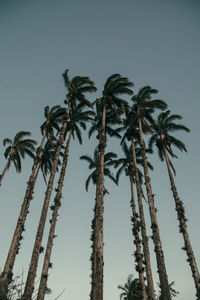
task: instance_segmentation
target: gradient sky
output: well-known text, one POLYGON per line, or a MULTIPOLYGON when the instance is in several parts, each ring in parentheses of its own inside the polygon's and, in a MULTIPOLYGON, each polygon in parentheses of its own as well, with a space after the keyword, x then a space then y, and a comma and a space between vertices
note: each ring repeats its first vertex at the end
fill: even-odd
MULTIPOLYGON (((147 84, 159 90, 159 98, 167 102, 172 113, 181 114, 185 125, 191 129, 191 134, 182 134, 178 135, 187 145, 188 153, 178 153, 179 159, 174 162, 177 171, 176 182, 179 194, 185 205, 186 213, 191 241, 199 268, 200 262, 199 213, 200 209, 199 192, 199 119, 200 103, 199 99, 200 75, 200 2, 196 0, 122 0, 87 0, 83 1, 77 0, 44 0, 40 1, 22 0, 0 0, 0 99, 1 103, 0 122, 0 163, 1 171, 5 164, 3 153, 2 140, 6 137, 12 138, 15 133, 21 130, 31 131, 34 139, 40 141, 40 126, 43 121, 44 106, 62 104, 66 93, 61 75, 68 67, 70 77, 77 75, 88 75, 96 84, 99 90, 91 99, 98 97, 107 77, 114 73, 119 73, 135 83, 134 91, 147 84)), ((53 291, 52 295, 45 297, 52 300, 65 289, 59 300, 88 300, 90 291, 90 237, 95 191, 94 187, 90 186, 89 193, 85 192, 84 182, 88 175, 87 163, 78 159, 83 154, 92 154, 97 142, 96 138, 89 140, 84 132, 85 143, 80 147, 75 140, 71 145, 68 169, 63 192, 64 198, 56 231, 58 235, 53 250, 52 258, 53 268, 50 272, 48 285, 53 291)), ((128 179, 123 176, 118 188, 106 180, 106 186, 111 194, 105 198, 105 237, 104 300, 119 300, 118 284, 124 284, 129 273, 137 276, 134 268, 133 247, 130 219, 130 192, 128 179)), ((194 284, 184 251, 180 250, 183 245, 182 237, 178 232, 178 225, 165 165, 159 162, 155 153, 151 160, 155 170, 152 174, 152 186, 158 211, 158 218, 169 280, 176 282, 175 287, 180 293, 176 300, 195 300, 194 284)), ((12 166, 6 175, 0 191, 1 205, 0 225, 1 246, 0 267, 3 267, 31 168, 31 162, 28 158, 23 164, 23 171, 19 176, 12 166)), ((16 261, 15 274, 20 273, 23 267, 25 277, 29 263, 41 207, 44 196, 45 189, 41 176, 31 206, 31 212, 28 218, 21 251, 16 261)), ((152 263, 156 289, 158 280, 152 242, 150 241, 152 263)), ((113 140, 108 143, 108 150, 116 151, 120 155, 120 148, 117 141, 113 140)), ((38 263, 42 264, 43 254, 38 263)), ((43 243, 45 247, 46 238, 43 243)))

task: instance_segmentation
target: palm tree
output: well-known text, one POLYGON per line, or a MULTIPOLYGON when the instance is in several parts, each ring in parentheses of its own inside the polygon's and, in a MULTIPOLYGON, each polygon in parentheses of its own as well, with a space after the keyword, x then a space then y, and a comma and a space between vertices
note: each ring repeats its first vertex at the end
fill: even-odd
POLYGON ((104 207, 103 203, 104 193, 104 150, 106 146, 106 121, 107 115, 112 115, 112 118, 117 120, 123 109, 127 101, 121 99, 119 95, 132 95, 133 93, 130 88, 134 85, 126 78, 122 77, 118 74, 114 74, 108 78, 104 86, 101 98, 94 101, 99 104, 101 113, 101 128, 98 136, 99 142, 98 167, 98 172, 96 188, 96 210, 97 220, 95 221, 96 225, 96 231, 95 238, 97 242, 96 254, 95 255, 97 264, 96 266, 95 283, 92 287, 91 296, 93 300, 103 300, 103 213, 104 207))
MULTIPOLYGON (((144 216, 143 206, 142 199, 143 194, 141 186, 142 180, 142 173, 137 166, 142 164, 141 155, 141 151, 140 147, 135 148, 135 143, 132 137, 132 144, 130 148, 127 145, 122 139, 123 144, 122 148, 124 155, 124 157, 117 160, 115 166, 118 170, 116 175, 117 181, 124 170, 125 175, 129 176, 131 191, 131 205, 133 217, 132 219, 133 223, 133 228, 132 230, 135 237, 134 243, 136 246, 135 258, 137 263, 136 268, 139 274, 139 278, 143 293, 143 298, 146 298, 145 292, 146 291, 143 273, 143 256, 141 252, 139 232, 141 227, 144 256, 144 260, 147 278, 148 288, 148 299, 155 299, 155 295, 153 281, 150 259, 150 255, 148 243, 148 239, 146 231, 146 224, 144 216), (138 202, 140 217, 140 221, 138 221, 138 215, 136 209, 135 199, 134 194, 133 183, 137 184, 136 185, 138 202)), ((152 165, 148 162, 149 169, 153 169, 152 165)), ((146 150, 150 153, 151 151, 146 150)))
POLYGON ((50 223, 50 227, 44 260, 41 278, 37 298, 38 300, 42 300, 44 299, 47 282, 48 276, 48 270, 51 265, 50 259, 51 257, 51 253, 53 245, 53 241, 55 236, 55 231, 56 223, 58 215, 59 208, 61 205, 62 188, 66 171, 68 159, 71 137, 75 138, 75 134, 80 144, 82 144, 82 139, 80 127, 85 130, 86 128, 86 122, 91 121, 91 116, 95 113, 92 111, 83 111, 84 107, 82 104, 79 104, 70 111, 70 117, 66 129, 66 135, 68 132, 68 137, 63 157, 62 167, 60 172, 60 176, 58 181, 58 185, 56 189, 56 195, 54 199, 54 203, 51 207, 52 212, 53 210, 52 217, 50 223))
POLYGON ((153 122, 152 128, 153 130, 153 134, 149 141, 149 146, 151 147, 155 144, 158 150, 159 158, 163 161, 165 160, 168 172, 171 185, 171 189, 173 194, 176 209, 177 213, 177 217, 179 221, 179 225, 180 233, 182 233, 184 241, 184 245, 183 249, 186 251, 188 259, 186 260, 189 262, 194 280, 197 293, 197 295, 200 294, 200 277, 197 265, 192 248, 187 227, 185 214, 185 210, 182 202, 179 197, 175 184, 173 174, 173 170, 175 174, 175 170, 169 156, 176 157, 172 149, 172 145, 182 151, 187 151, 185 146, 183 142, 171 135, 175 131, 183 130, 183 131, 187 132, 191 131, 183 125, 175 123, 176 120, 180 120, 183 118, 179 115, 170 115, 170 111, 159 113, 157 120, 153 122))
POLYGON ((7 162, 0 176, 0 183, 1 183, 6 172, 9 168, 11 163, 13 163, 17 172, 21 173, 21 158, 25 159, 25 155, 29 155, 33 160, 35 156, 34 154, 35 150, 35 146, 37 142, 31 139, 24 139, 24 137, 29 136, 32 134, 29 132, 23 131, 19 131, 15 136, 13 140, 6 138, 3 141, 3 146, 9 145, 6 149, 4 153, 4 155, 7 160, 7 162))
MULTIPOLYGON (((96 224, 97 218, 97 210, 96 203, 95 201, 94 213, 94 217, 92 221, 92 232, 91 236, 92 246, 92 253, 90 259, 92 264, 91 269, 92 272, 91 277, 92 281, 91 282, 91 288, 92 286, 90 297, 92 299, 94 299, 94 293, 96 282, 95 278, 96 274, 96 270, 97 266, 96 261, 97 239, 96 240, 97 222, 96 224)), ((97 184, 98 172, 98 149, 95 149, 94 154, 92 159, 89 155, 84 155, 79 158, 82 160, 86 160, 89 164, 89 169, 93 171, 91 173, 88 177, 85 184, 86 191, 88 191, 88 188, 91 181, 95 186, 97 184)), ((104 176, 108 177, 109 178, 116 184, 117 184, 117 182, 115 178, 112 174, 110 170, 110 166, 113 165, 114 160, 115 158, 116 160, 117 156, 114 152, 109 152, 105 154, 104 159, 104 176)), ((104 185, 104 194, 109 194, 108 190, 107 190, 104 185)))
MULTIPOLYGON (((24 158, 26 154, 32 158, 36 157, 34 156, 35 149, 34 145, 38 144, 37 143, 37 142, 31 139, 24 139, 24 137, 29 136, 32 134, 30 132, 20 131, 15 136, 13 140, 13 142, 11 139, 7 138, 3 140, 3 145, 9 144, 9 145, 6 149, 4 155, 7 160, 6 166, 5 167, 0 177, 1 179, 2 180, 11 163, 13 163, 15 167, 17 172, 21 172, 21 158, 24 158)), ((15 245, 15 249, 10 249, 4 269, 1 275, 0 282, 0 296, 5 294, 7 290, 8 284, 11 282, 12 278, 12 271, 14 260, 13 254, 10 255, 10 252, 15 252, 15 257, 17 253, 20 245, 20 239, 18 245, 15 245)))
MULTIPOLYGON (((44 168, 45 172, 46 173, 43 173, 44 180, 46 183, 46 178, 47 174, 51 171, 52 161, 53 161, 53 157, 55 154, 55 150, 51 150, 53 149, 52 142, 48 142, 50 141, 48 140, 45 145, 41 155, 38 167, 34 178, 34 182, 36 182, 40 169, 43 170, 44 168)), ((0 291, 0 297, 5 297, 7 296, 9 300, 9 291, 15 280, 13 280, 12 275, 12 271, 14 263, 14 257, 12 261, 11 260, 12 266, 10 263, 10 268, 7 277, 5 277, 4 273, 1 274, 0 291), (5 278, 7 278, 6 282, 5 278)), ((21 237, 19 243, 18 242, 18 247, 16 251, 16 255, 17 253, 18 255, 21 244, 22 239, 23 240, 22 232, 25 230, 23 229, 21 233, 21 237)), ((7 264, 9 267, 8 261, 9 263, 9 256, 8 256, 6 264, 4 268, 5 271, 7 264)), ((59 163, 60 165, 60 160, 59 163)), ((28 211, 27 214, 29 213, 28 211)))
POLYGON ((36 156, 35 156, 31 174, 27 183, 27 187, 22 205, 16 226, 10 246, 4 268, 2 274, 1 273, 0 285, 5 287, 7 291, 7 286, 12 278, 12 272, 16 256, 18 253, 22 239, 22 234, 25 229, 25 223, 27 215, 28 214, 31 200, 33 197, 34 188, 39 170, 42 163, 40 157, 44 143, 46 138, 52 136, 52 132, 54 128, 57 129, 57 125, 55 121, 59 119, 63 113, 62 107, 58 106, 53 106, 50 110, 47 105, 44 110, 44 115, 46 119, 42 125, 41 130, 43 134, 41 142, 36 152, 36 156))
POLYGON ((155 251, 158 271, 163 299, 169 300, 171 299, 167 275, 162 247, 159 230, 156 213, 156 209, 154 203, 154 199, 151 186, 146 155, 145 146, 143 136, 143 132, 152 131, 149 125, 149 121, 152 121, 152 114, 156 109, 160 109, 164 110, 167 106, 165 102, 158 99, 152 101, 152 94, 156 94, 158 91, 148 86, 145 86, 139 90, 138 94, 132 97, 133 105, 131 113, 132 119, 130 116, 130 126, 134 125, 136 119, 138 121, 139 131, 139 135, 142 158, 143 164, 144 174, 148 200, 150 216, 151 220, 152 236, 155 247, 154 249, 155 251))
POLYGON ((139 279, 137 278, 133 279, 133 275, 129 275, 127 281, 124 286, 119 285, 118 288, 122 290, 123 291, 120 295, 120 299, 127 300, 141 300, 142 298, 142 291, 139 279))
POLYGON ((47 214, 48 209, 52 190, 56 171, 60 153, 61 147, 64 142, 64 138, 65 132, 69 118, 70 109, 79 102, 85 105, 90 107, 92 106, 86 98, 84 94, 89 92, 91 93, 96 91, 96 87, 95 87, 93 82, 87 77, 77 76, 69 80, 68 73, 67 69, 63 75, 65 85, 68 90, 66 97, 65 103, 67 104, 66 114, 64 115, 62 120, 63 122, 60 132, 59 137, 56 153, 49 180, 46 192, 43 206, 40 218, 37 232, 34 245, 30 264, 24 292, 23 297, 24 299, 31 298, 34 288, 34 284, 38 263, 41 245, 47 214))
POLYGON ((116 175, 117 182, 118 180, 119 182, 119 178, 122 173, 123 170, 125 174, 125 175, 129 177, 130 182, 131 194, 131 200, 130 202, 132 210, 132 220, 133 226, 132 231, 134 239, 134 243, 136 247, 136 250, 134 254, 135 255, 136 267, 136 271, 138 272, 139 278, 140 283, 142 291, 142 299, 147 299, 145 289, 144 271, 143 264, 143 256, 141 250, 141 246, 140 233, 139 235, 140 229, 140 223, 138 219, 138 216, 136 207, 133 183, 135 183, 134 172, 133 162, 132 157, 132 152, 131 148, 128 147, 126 143, 124 143, 122 147, 123 153, 124 153, 124 157, 117 160, 115 164, 116 169, 118 166, 119 168, 116 175))
MULTIPOLYGON (((125 114, 125 118, 123 121, 123 126, 120 131, 126 130, 121 142, 122 145, 126 139, 131 140, 131 153, 132 151, 131 159, 133 163, 134 173, 135 177, 135 181, 137 193, 137 197, 139 210, 141 230, 143 247, 144 257, 148 289, 148 298, 155 300, 155 292, 154 288, 152 272, 151 267, 150 254, 148 242, 148 238, 146 230, 146 224, 144 214, 143 203, 142 199, 143 197, 143 192, 141 186, 141 179, 143 175, 141 173, 137 166, 138 164, 142 164, 141 154, 141 146, 138 147, 139 141, 139 133, 137 125, 137 120, 131 112, 131 108, 126 106, 125 114)), ((153 169, 152 165, 147 161, 147 166, 148 164, 149 169, 153 169)), ((152 150, 146 149, 146 153, 152 153, 152 150)), ((120 168, 119 173, 120 175, 120 168)))

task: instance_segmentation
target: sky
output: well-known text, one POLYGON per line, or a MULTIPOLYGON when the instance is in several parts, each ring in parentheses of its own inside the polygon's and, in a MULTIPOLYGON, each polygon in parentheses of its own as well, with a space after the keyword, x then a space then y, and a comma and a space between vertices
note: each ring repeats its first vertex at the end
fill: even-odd
MULTIPOLYGON (((199 128, 198 124, 200 107, 199 95, 200 77, 200 2, 196 0, 150 0, 100 0, 67 0, 40 0, 31 1, 27 0, 0 0, 0 165, 1 171, 6 163, 3 154, 2 140, 7 137, 12 138, 19 130, 32 131, 32 138, 40 142, 40 126, 44 120, 44 106, 62 105, 66 92, 61 74, 68 68, 70 78, 77 75, 89 76, 96 84, 98 91, 89 98, 93 100, 100 96, 105 81, 112 73, 119 73, 134 82, 134 93, 147 84, 159 90, 158 97, 166 102, 172 113, 182 115, 184 124, 192 130, 189 134, 182 133, 177 136, 187 145, 188 153, 180 153, 176 150, 178 157, 174 162, 177 173, 175 180, 180 197, 184 203, 188 224, 188 228, 192 245, 199 268, 200 265, 199 213, 200 209, 199 192, 199 128)), ((81 147, 76 140, 71 143, 68 167, 63 190, 63 201, 56 229, 57 238, 54 244, 52 258, 53 267, 50 273, 48 284, 53 293, 45 298, 53 300, 61 293, 60 300, 89 299, 90 287, 90 261, 91 247, 90 236, 95 194, 95 188, 91 185, 87 194, 84 183, 89 174, 87 163, 78 159, 83 154, 92 155, 97 142, 95 138, 88 140, 87 134, 83 133, 84 142, 81 147)), ((131 230, 130 189, 127 177, 122 176, 118 187, 106 180, 105 184, 111 194, 105 197, 104 222, 104 300, 114 300, 119 299, 120 290, 116 286, 124 285, 129 274, 137 275, 134 266, 134 248, 131 230)), ((169 281, 175 281, 175 289, 180 292, 176 300, 195 300, 194 284, 184 250, 182 251, 183 241, 178 229, 178 224, 166 169, 164 164, 160 162, 156 153, 150 159, 154 167, 151 177, 152 187, 158 212, 157 214, 169 281)), ((32 162, 28 157, 23 163, 22 174, 16 174, 13 165, 7 173, 0 189, 1 207, 0 216, 1 224, 0 228, 1 244, 0 269, 3 267, 25 191, 27 181, 31 171, 32 162)), ((45 190, 44 182, 40 175, 35 191, 26 225, 23 243, 15 265, 15 274, 23 274, 25 281, 45 190)), ((152 241, 150 241, 151 256, 155 288, 157 289, 158 279, 152 241)), ((112 139, 108 144, 107 150, 122 154, 118 141, 112 139)), ((47 221, 43 243, 45 247, 49 225, 47 221)), ((39 279, 42 262, 44 255, 40 256, 38 275, 39 279)), ((148 225, 149 224, 148 205, 144 202, 148 225)))

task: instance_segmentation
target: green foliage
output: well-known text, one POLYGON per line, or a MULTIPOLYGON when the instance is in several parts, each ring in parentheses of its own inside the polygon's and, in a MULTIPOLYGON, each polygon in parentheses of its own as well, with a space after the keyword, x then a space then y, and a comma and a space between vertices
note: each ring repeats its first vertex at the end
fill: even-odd
POLYGON ((30 139, 24 139, 24 137, 29 136, 32 134, 29 132, 24 131, 20 131, 15 135, 13 140, 6 138, 2 141, 4 146, 9 145, 6 149, 4 153, 5 158, 9 160, 10 162, 8 166, 8 169, 12 161, 14 165, 17 172, 21 172, 21 167, 22 169, 21 162, 21 158, 25 159, 25 155, 27 155, 33 159, 34 159, 35 155, 34 156, 35 149, 35 145, 38 143, 34 140, 30 139))
POLYGON ((133 280, 133 275, 129 275, 127 281, 124 286, 119 285, 118 288, 123 291, 122 292, 120 295, 120 299, 127 300, 141 300, 143 298, 142 295, 142 291, 140 283, 138 278, 134 279, 133 280))
POLYGON ((159 92, 155 89, 153 89, 149 86, 145 86, 139 90, 138 94, 134 95, 131 100, 132 100, 133 104, 130 114, 131 117, 134 121, 140 118, 142 122, 143 131, 144 133, 151 132, 151 128, 150 125, 153 121, 153 119, 152 115, 156 110, 161 109, 159 110, 164 110, 167 108, 167 104, 162 100, 158 99, 152 99, 152 94, 156 94, 159 92))
POLYGON ((58 133, 60 129, 59 124, 61 121, 61 119, 66 110, 59 105, 55 105, 57 106, 53 106, 50 110, 49 106, 46 106, 44 109, 44 115, 46 120, 45 120, 41 126, 41 133, 44 134, 44 130, 46 130, 46 134, 47 138, 52 138, 54 135, 54 128, 57 132, 58 133))
POLYGON ((92 107, 92 104, 86 98, 84 94, 87 93, 92 93, 96 91, 97 90, 93 81, 92 81, 88 78, 90 77, 78 76, 73 77, 70 81, 68 74, 69 70, 67 69, 63 74, 64 83, 66 88, 68 92, 66 96, 66 100, 63 102, 66 104, 71 103, 72 106, 81 103, 86 106, 91 107, 92 107))
POLYGON ((82 144, 82 140, 81 129, 86 130, 86 124, 87 122, 91 122, 93 120, 92 117, 93 117, 95 113, 93 111, 89 110, 84 110, 84 106, 82 103, 75 106, 75 105, 71 107, 70 113, 69 116, 69 120, 66 127, 65 136, 65 138, 67 134, 71 129, 72 131, 72 135, 74 139, 76 134, 76 136, 80 144, 82 144))
MULTIPOLYGON (((55 137, 54 137, 51 139, 47 140, 47 141, 42 152, 40 160, 41 164, 41 168, 44 180, 47 186, 46 178, 49 173, 51 173, 52 168, 54 159, 56 154, 57 145, 57 141, 55 137)), ((62 165, 61 164, 60 158, 58 161, 57 172, 58 170, 58 166, 62 165)), ((60 153, 61 157, 63 155, 62 152, 60 153)), ((63 147, 64 146, 60 147, 63 148, 63 147)))
MULTIPOLYGON (((86 190, 87 191, 88 191, 89 183, 92 181, 95 186, 97 184, 97 180, 98 172, 97 174, 98 166, 98 149, 95 149, 93 159, 90 156, 86 155, 81 156, 80 159, 83 160, 87 161, 89 164, 89 169, 94 171, 92 171, 92 172, 87 179, 85 184, 86 190)), ((113 159, 118 157, 117 156, 116 154, 112 152, 109 152, 104 155, 104 176, 105 176, 109 178, 116 184, 117 184, 117 182, 115 178, 111 172, 109 168, 113 163, 113 159)), ((104 191, 108 193, 108 192, 104 187, 104 191)))
POLYGON ((121 96, 128 95, 132 95, 133 91, 130 89, 133 85, 133 83, 128 80, 128 78, 123 77, 119 74, 113 74, 106 80, 103 91, 102 92, 102 97, 96 100, 97 101, 94 102, 99 104, 99 110, 102 111, 103 107, 103 105, 106 105, 106 111, 109 119, 111 117, 116 120, 120 120, 120 116, 123 112, 127 103, 128 102, 120 97, 121 96))
MULTIPOLYGON (((162 112, 158 115, 157 119, 152 121, 151 127, 153 132, 151 137, 149 140, 149 146, 151 150, 155 144, 156 145, 158 152, 159 157, 161 161, 164 161, 164 148, 165 148, 169 155, 174 158, 174 157, 177 158, 172 149, 172 146, 177 148, 181 151, 183 151, 187 152, 187 150, 185 144, 180 140, 171 135, 171 133, 182 130, 186 132, 187 132, 191 131, 185 126, 180 124, 175 123, 174 121, 183 119, 180 115, 170 115, 170 110, 166 110, 168 111, 162 112)), ((171 167, 175 174, 175 170, 171 161, 172 160, 169 160, 171 167)))

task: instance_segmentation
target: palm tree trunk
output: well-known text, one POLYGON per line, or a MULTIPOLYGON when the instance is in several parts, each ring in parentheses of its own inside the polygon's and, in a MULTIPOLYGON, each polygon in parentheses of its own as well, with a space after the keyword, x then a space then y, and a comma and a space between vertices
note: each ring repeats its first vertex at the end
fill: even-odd
POLYGON ((144 214, 142 199, 142 194, 137 165, 136 159, 135 146, 134 139, 132 139, 132 150, 133 160, 135 172, 135 177, 137 193, 138 205, 139 209, 140 219, 142 238, 144 255, 146 273, 148 289, 148 299, 151 300, 155 300, 155 292, 154 288, 152 272, 151 267, 150 254, 148 242, 148 239, 146 231, 146 226, 144 214))
POLYGON ((141 252, 141 247, 140 242, 141 242, 139 234, 140 226, 139 222, 137 219, 137 214, 135 201, 133 185, 133 180, 131 176, 129 175, 131 191, 131 205, 133 217, 132 216, 133 227, 132 231, 133 233, 134 239, 135 237, 134 243, 136 246, 135 256, 136 266, 136 271, 138 272, 139 278, 140 283, 142 292, 142 299, 145 300, 147 299, 146 294, 146 290, 144 278, 143 258, 143 256, 141 252))
POLYGON ((97 229, 97 206, 96 201, 95 199, 95 203, 93 211, 94 211, 94 219, 93 217, 91 228, 92 226, 92 231, 90 240, 92 241, 92 252, 90 257, 91 265, 91 285, 90 300, 95 299, 94 296, 94 292, 96 288, 96 282, 95 278, 96 274, 96 257, 97 241, 96 237, 97 229))
POLYGON ((34 159, 34 163, 32 168, 32 172, 27 183, 28 184, 23 202, 16 226, 11 243, 3 271, 1 275, 0 284, 0 296, 2 292, 2 294, 5 295, 7 290, 8 286, 12 280, 13 270, 15 260, 20 248, 22 239, 23 239, 22 234, 24 230, 25 232, 25 223, 27 216, 29 212, 30 203, 33 198, 34 188, 38 175, 41 166, 41 162, 38 167, 38 165, 40 156, 46 136, 46 128, 45 130, 40 145, 37 149, 35 158, 34 159))
POLYGON ((38 167, 36 174, 33 181, 31 183, 31 189, 29 186, 27 189, 25 197, 22 206, 18 219, 16 227, 13 236, 8 253, 7 257, 2 274, 1 273, 0 286, 0 299, 3 294, 5 297, 8 286, 11 283, 13 274, 13 269, 16 257, 19 252, 19 251, 23 237, 22 235, 23 231, 25 231, 24 225, 25 225, 26 218, 29 212, 30 203, 33 197, 33 190, 37 179, 41 164, 38 167))
POLYGON ((37 300, 43 300, 45 296, 45 291, 47 283, 48 275, 48 269, 49 269, 51 265, 50 263, 51 253, 53 245, 53 241, 55 236, 55 230, 58 213, 59 208, 61 205, 61 203, 62 189, 68 160, 69 150, 70 143, 72 134, 72 130, 71 130, 67 141, 63 158, 62 169, 61 167, 60 175, 58 183, 57 191, 56 195, 54 199, 54 203, 53 208, 52 206, 53 212, 51 222, 46 249, 43 266, 41 278, 37 297, 37 300))
POLYGON ((104 202, 103 204, 104 196, 104 151, 106 144, 105 124, 106 122, 106 106, 104 103, 103 107, 102 122, 102 126, 100 135, 99 140, 99 156, 98 175, 96 189, 96 211, 97 215, 96 232, 95 236, 96 238, 96 243, 97 247, 95 255, 96 265, 96 271, 94 279, 95 279, 95 286, 92 300, 103 300, 103 264, 104 266, 103 259, 103 220, 104 202))
POLYGON ((16 257, 19 251, 23 237, 22 234, 25 229, 24 227, 25 225, 26 218, 29 212, 30 203, 33 197, 33 192, 36 180, 37 180, 38 174, 41 166, 41 162, 37 169, 35 177, 34 176, 32 171, 31 177, 30 177, 32 181, 29 180, 28 185, 23 203, 21 209, 13 236, 10 246, 5 264, 3 271, 1 275, 0 284, 0 297, 2 292, 5 296, 8 286, 12 280, 13 270, 14 265, 16 257))
POLYGON ((168 280, 165 264, 164 258, 164 254, 162 248, 159 230, 154 202, 150 180, 146 156, 144 142, 143 137, 143 133, 141 119, 140 117, 139 120, 140 142, 142 156, 144 173, 148 200, 151 223, 153 241, 155 246, 154 250, 156 255, 157 265, 160 282, 161 294, 163 300, 171 300, 171 298, 168 280))
POLYGON ((200 276, 197 265, 191 245, 186 222, 187 220, 185 216, 185 210, 183 206, 183 202, 180 200, 175 184, 174 179, 172 174, 168 156, 166 149, 163 147, 165 159, 167 167, 171 185, 171 188, 175 202, 175 205, 177 213, 177 217, 179 221, 179 225, 180 233, 182 233, 184 241, 185 247, 183 248, 187 253, 188 258, 187 261, 189 262, 194 280, 197 293, 200 298, 200 276))
POLYGON ((53 164, 51 173, 49 179, 42 210, 40 218, 36 236, 34 245, 30 264, 28 274, 22 299, 26 300, 27 299, 31 299, 34 289, 34 285, 37 269, 40 252, 44 229, 46 221, 47 213, 49 205, 52 190, 56 171, 60 153, 62 144, 64 139, 64 135, 67 123, 67 122, 69 118, 70 102, 69 104, 66 113, 67 117, 62 126, 60 134, 57 148, 53 164))
POLYGON ((29 212, 30 202, 32 200, 33 196, 34 188, 37 178, 38 174, 41 164, 38 166, 40 156, 46 136, 46 131, 45 129, 40 145, 37 150, 36 155, 34 159, 34 163, 32 168, 32 172, 27 183, 28 184, 25 195, 24 199, 18 219, 17 223, 11 244, 9 250, 4 268, 0 281, 0 284, 7 287, 7 286, 10 282, 12 279, 12 273, 15 260, 19 250, 22 238, 22 233, 25 229, 24 228, 26 219, 29 212), (36 171, 36 176, 35 174, 36 171))

